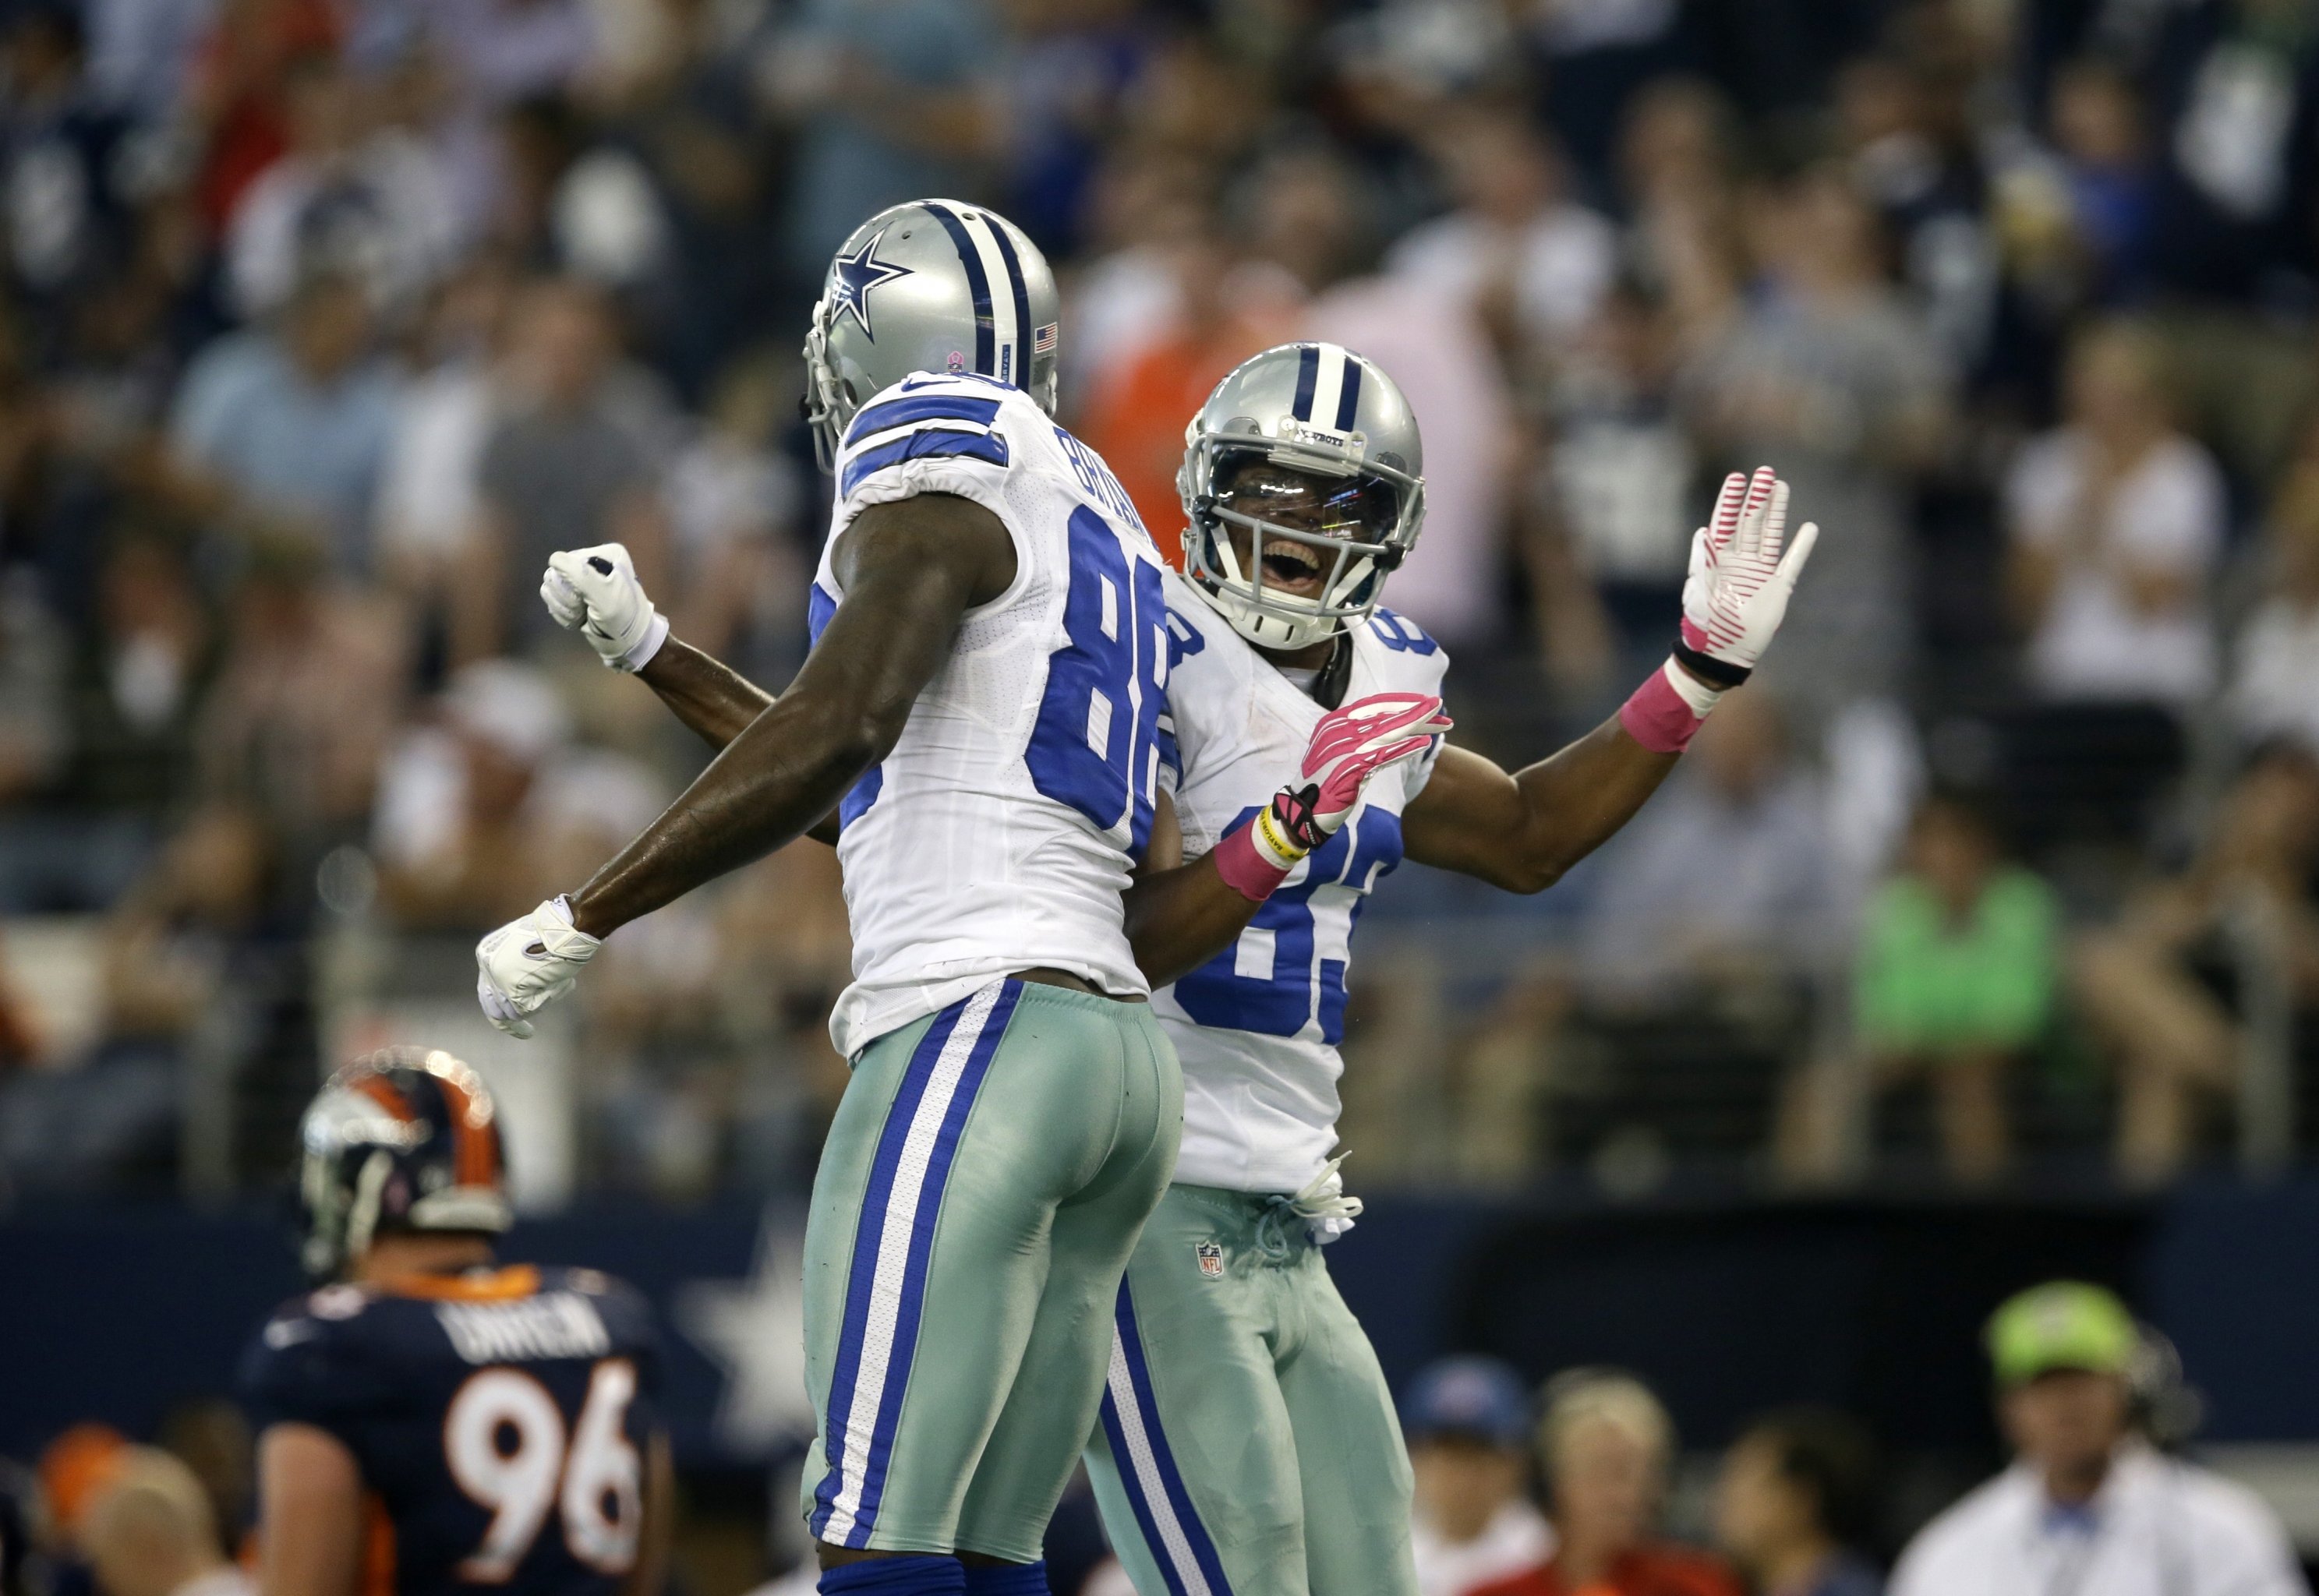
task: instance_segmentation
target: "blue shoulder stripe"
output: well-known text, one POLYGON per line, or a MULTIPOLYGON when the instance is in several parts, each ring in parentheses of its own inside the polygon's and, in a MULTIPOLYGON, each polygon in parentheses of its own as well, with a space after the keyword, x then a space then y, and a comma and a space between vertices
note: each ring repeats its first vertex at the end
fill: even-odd
POLYGON ((856 455, 844 468, 839 496, 850 495, 863 479, 883 469, 916 458, 965 456, 1004 467, 1009 463, 1008 448, 1003 437, 985 433, 973 433, 931 428, 913 432, 856 455))
POLYGON ((928 392, 874 404, 859 412, 846 433, 846 442, 850 444, 876 433, 913 423, 933 419, 960 420, 987 426, 994 424, 1001 401, 957 392, 928 392))

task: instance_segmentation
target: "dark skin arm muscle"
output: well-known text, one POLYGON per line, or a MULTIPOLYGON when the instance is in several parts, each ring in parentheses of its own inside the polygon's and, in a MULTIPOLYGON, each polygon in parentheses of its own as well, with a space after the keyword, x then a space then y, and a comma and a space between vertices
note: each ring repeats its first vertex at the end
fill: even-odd
POLYGON ((1470 875, 1508 890, 1529 894, 1543 890, 1626 825, 1673 769, 1678 756, 1654 753, 1637 743, 1614 717, 1545 760, 1511 774, 1478 753, 1445 747, 1430 781, 1402 816, 1405 854, 1414 861, 1470 875))
MULTIPOLYGON (((706 653, 671 636, 637 675, 684 725, 715 749, 722 751, 775 702, 774 697, 706 653)), ((802 834, 835 846, 837 840, 837 821, 834 812, 824 816, 802 834)))
POLYGON ((948 657, 963 613, 1000 595, 1014 577, 1013 541, 997 518, 978 504, 952 495, 923 494, 865 509, 839 538, 833 569, 847 595, 788 692, 755 716, 667 811, 568 899, 576 928, 599 937, 790 841, 830 812, 849 787, 895 746, 917 696, 948 657))
POLYGON ((1160 793, 1144 861, 1124 897, 1125 928, 1139 968, 1154 987, 1164 986, 1205 962, 1235 941, 1260 906, 1223 880, 1212 853, 1188 865, 1183 863, 1180 829, 1171 798, 1160 793))

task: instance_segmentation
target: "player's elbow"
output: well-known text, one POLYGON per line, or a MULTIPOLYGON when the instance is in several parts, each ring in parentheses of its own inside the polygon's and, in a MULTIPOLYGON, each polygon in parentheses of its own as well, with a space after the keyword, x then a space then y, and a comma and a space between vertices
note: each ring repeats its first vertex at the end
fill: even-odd
POLYGON ((1527 861, 1516 862, 1498 873, 1493 883, 1506 890, 1526 896, 1538 894, 1556 885, 1566 873, 1567 866, 1559 861, 1527 861))

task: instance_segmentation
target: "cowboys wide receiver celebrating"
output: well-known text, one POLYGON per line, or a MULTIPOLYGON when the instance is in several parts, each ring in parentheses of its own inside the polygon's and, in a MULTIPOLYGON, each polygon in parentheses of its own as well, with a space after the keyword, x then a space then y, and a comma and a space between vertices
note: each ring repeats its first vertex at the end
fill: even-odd
MULTIPOLYGON (((1185 576, 1168 578, 1170 729, 1179 752, 1173 784, 1184 851, 1216 858, 1260 904, 1232 948, 1184 974, 1155 937, 1136 943, 1154 980, 1180 975, 1154 1005, 1184 1063, 1185 1136, 1172 1186, 1145 1228, 1119 1294, 1107 1392, 1087 1457, 1114 1541, 1143 1596, 1199 1592, 1411 1591, 1407 1465, 1388 1393, 1367 1340, 1333 1288, 1316 1245, 1348 1229, 1359 1204, 1343 1195, 1331 1155, 1350 932, 1366 896, 1405 855, 1524 892, 1542 889, 1622 825, 1656 787, 1723 690, 1744 681, 1778 626, 1817 529, 1784 538, 1786 489, 1765 472, 1729 478, 1694 545, 1683 632, 1672 656, 1610 724, 1513 776, 1472 753, 1440 745, 1375 778, 1331 840, 1287 869, 1231 850, 1269 814, 1271 777, 1342 701, 1365 694, 1433 694, 1448 663, 1436 642, 1377 603, 1385 576, 1413 546, 1423 514, 1420 438, 1403 396, 1376 364, 1331 345, 1268 350, 1227 377, 1193 423, 1180 483, 1190 525, 1185 576)), ((598 640, 640 633, 652 611, 617 547, 556 555, 544 591, 562 619, 598 640)), ((645 679, 713 743, 752 715, 763 696, 680 654, 645 669, 645 679)))
MULTIPOLYGON (((1298 780, 1279 794, 1263 838, 1217 848, 1194 866, 1141 873, 1132 913, 1122 899, 1156 829, 1175 854, 1160 719, 1169 651, 1161 564, 1131 503, 1101 460, 1053 424, 1058 296, 1043 258, 1017 228, 979 208, 934 200, 889 209, 859 228, 834 262, 807 341, 809 419, 838 482, 832 529, 814 583, 808 661, 778 702, 755 694, 717 759, 665 815, 582 888, 487 936, 478 948, 479 996, 495 1023, 523 1035, 539 1006, 565 992, 608 932, 835 815, 854 948, 854 980, 839 1000, 831 1031, 853 1071, 817 1172, 805 1251, 808 1376, 822 1426, 803 1501, 830 1592, 1042 1592, 1044 1525, 1096 1420, 1110 1353, 1109 1318, 1130 1249, 1167 1183, 1181 1127, 1181 1085, 1174 1053, 1150 1013, 1137 947, 1144 921, 1165 925, 1187 965, 1225 945, 1252 911, 1249 880, 1324 844, 1374 772, 1423 752, 1441 723, 1430 696, 1347 705, 1279 762, 1298 780)), ((608 663, 690 672, 675 702, 721 681, 718 666, 673 643, 639 591, 637 606, 589 632, 608 663)), ((599 549, 573 567, 582 580, 627 575, 624 557, 599 549)))

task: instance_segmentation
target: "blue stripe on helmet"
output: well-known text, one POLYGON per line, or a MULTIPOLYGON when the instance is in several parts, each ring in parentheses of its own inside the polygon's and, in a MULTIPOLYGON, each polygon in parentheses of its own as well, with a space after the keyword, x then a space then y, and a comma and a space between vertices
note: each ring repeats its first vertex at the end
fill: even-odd
POLYGON ((1353 429, 1362 383, 1362 370, 1360 363, 1348 351, 1343 361, 1343 376, 1339 397, 1335 425, 1338 431, 1349 432, 1353 429))
MULTIPOLYGON (((896 1352, 916 1346, 922 1312, 932 1246, 950 1169, 975 1099, 1006 1031, 1022 989, 1022 982, 1008 978, 988 1013, 966 1061, 929 1155, 928 1166, 913 1220, 894 1336, 896 1352)), ((905 1356, 891 1359, 870 1445, 859 1512, 847 1545, 865 1547, 877 1518, 909 1372, 909 1359, 905 1356)))
POLYGON ((862 481, 876 472, 911 459, 952 456, 970 457, 1005 467, 1009 462, 1009 450, 1004 438, 991 434, 963 432, 927 427, 856 455, 845 466, 840 488, 841 497, 852 494, 862 481))
MULTIPOLYGON (((1136 1413, 1174 1516, 1212 1596, 1231 1596, 1231 1588, 1213 1540, 1196 1511, 1165 1434, 1151 1385, 1127 1281, 1122 1280, 1114 1317, 1115 1335, 1127 1368, 1136 1413)), ((1175 1596, 1185 1591, 1179 1572, 1170 1566, 1170 1553, 1159 1535, 1126 1447, 1124 1432, 1108 1388, 1102 1414, 1114 1459, 1126 1483, 1138 1520, 1175 1596)))
POLYGON ((908 1133, 935 1065, 966 1005, 968 998, 940 1011, 915 1050, 885 1121, 858 1217, 839 1345, 824 1423, 824 1456, 828 1468, 816 1490, 816 1509, 809 1522, 817 1537, 828 1521, 842 1487, 847 1429, 871 1310, 879 1249, 885 1225, 886 1210, 908 1133))
POLYGON ((1292 412, 1297 420, 1311 421, 1319 365, 1319 350, 1318 346, 1309 344, 1300 347, 1297 386, 1292 412))
POLYGON ((885 430, 916 422, 937 419, 961 420, 984 426, 994 425, 1001 401, 955 392, 932 392, 875 403, 859 412, 845 434, 848 445, 885 430))
POLYGON ((989 284, 978 248, 961 218, 945 206, 929 203, 924 207, 938 219, 951 236, 965 271, 974 307, 976 329, 975 372, 987 375, 996 375, 994 313, 989 284))
POLYGON ((986 212, 983 217, 993 236, 1008 275, 1015 314, 1017 335, 1017 347, 1012 380, 1015 385, 1028 389, 1033 334, 1029 310, 1026 278, 1006 227, 986 212))

